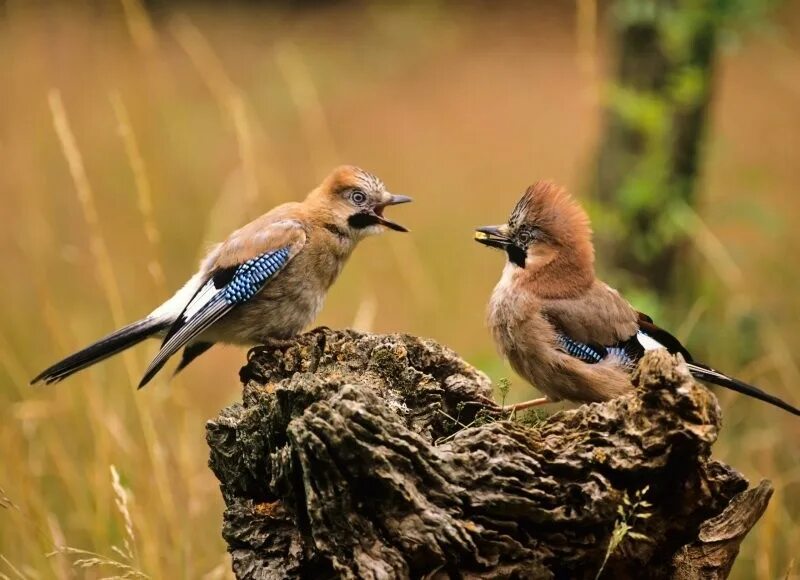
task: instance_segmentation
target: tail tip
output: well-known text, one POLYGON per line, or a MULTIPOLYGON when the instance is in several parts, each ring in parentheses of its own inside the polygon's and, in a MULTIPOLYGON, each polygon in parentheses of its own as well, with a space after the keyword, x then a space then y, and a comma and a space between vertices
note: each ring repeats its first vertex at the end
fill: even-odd
POLYGON ((44 371, 29 381, 29 386, 48 385, 59 382, 63 377, 55 376, 46 371, 44 371))
POLYGON ((156 373, 154 372, 149 371, 144 374, 137 387, 137 390, 140 390, 144 388, 152 379, 156 373))

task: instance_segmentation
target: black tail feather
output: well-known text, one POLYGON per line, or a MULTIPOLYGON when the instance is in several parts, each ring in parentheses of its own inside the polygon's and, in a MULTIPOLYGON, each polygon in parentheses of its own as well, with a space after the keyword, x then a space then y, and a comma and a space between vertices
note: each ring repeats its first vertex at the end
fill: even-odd
POLYGON ((198 357, 204 353, 214 345, 214 343, 206 342, 199 342, 188 345, 184 348, 181 360, 174 372, 173 377, 179 373, 187 366, 198 357))
POLYGON ((700 363, 693 362, 688 364, 691 374, 697 378, 714 384, 746 395, 773 405, 785 410, 795 415, 800 416, 800 410, 777 397, 765 392, 758 388, 735 379, 717 371, 700 363))
POLYGON ((102 338, 96 342, 58 362, 44 370, 31 381, 31 385, 41 382, 48 384, 56 383, 79 371, 137 344, 143 340, 168 327, 171 321, 167 319, 146 318, 128 325, 102 338))

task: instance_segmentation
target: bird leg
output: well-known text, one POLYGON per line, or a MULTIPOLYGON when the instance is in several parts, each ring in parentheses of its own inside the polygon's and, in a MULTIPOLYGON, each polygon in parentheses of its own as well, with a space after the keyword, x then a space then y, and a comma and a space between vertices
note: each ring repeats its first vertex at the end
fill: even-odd
POLYGON ((296 338, 286 338, 288 339, 281 338, 264 336, 259 341, 261 346, 276 349, 287 348, 296 344, 297 343, 296 338))
POLYGON ((541 397, 539 398, 511 405, 505 408, 511 410, 512 413, 530 408, 539 406, 554 402, 546 397, 541 397))

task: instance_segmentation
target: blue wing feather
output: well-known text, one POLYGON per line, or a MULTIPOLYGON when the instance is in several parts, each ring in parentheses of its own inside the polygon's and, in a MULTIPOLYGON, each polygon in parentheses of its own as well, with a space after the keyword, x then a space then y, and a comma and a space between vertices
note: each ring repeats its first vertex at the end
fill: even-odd
POLYGON ((795 415, 800 415, 800 409, 752 385, 745 383, 693 360, 690 354, 677 338, 654 324, 649 316, 639 313, 639 330, 627 339, 606 347, 601 345, 581 343, 560 332, 556 335, 559 348, 569 355, 589 364, 594 364, 603 360, 608 356, 614 356, 624 365, 631 367, 637 363, 647 351, 664 348, 669 352, 682 354, 690 372, 695 378, 718 385, 779 407, 795 415))
POLYGON ((258 256, 232 268, 218 271, 199 289, 167 332, 160 350, 145 372, 139 386, 142 389, 163 366, 169 358, 238 305, 242 304, 253 298, 264 286, 268 280, 283 268, 289 260, 291 248, 287 246, 258 256))
POLYGON ((561 333, 556 335, 560 348, 571 356, 589 364, 596 364, 613 355, 624 364, 634 364, 639 357, 632 353, 625 343, 618 343, 612 346, 606 347, 601 345, 584 343, 573 339, 561 333))
POLYGON ((262 288, 264 283, 282 268, 288 260, 290 248, 286 247, 275 251, 266 253, 247 261, 238 267, 233 277, 227 285, 222 288, 223 299, 229 304, 233 305, 244 302, 250 299, 262 288))
POLYGON ((606 348, 596 345, 590 345, 575 340, 563 334, 560 333, 556 336, 560 346, 566 353, 587 363, 593 364, 599 362, 606 357, 608 353, 606 348))
POLYGON ((609 356, 614 356, 622 364, 630 366, 635 364, 643 357, 646 348, 641 341, 647 341, 647 348, 659 347, 664 346, 643 330, 639 331, 628 339, 609 346, 605 346, 593 343, 585 343, 575 340, 560 332, 556 335, 559 347, 569 355, 589 364, 595 364, 601 362, 609 356))

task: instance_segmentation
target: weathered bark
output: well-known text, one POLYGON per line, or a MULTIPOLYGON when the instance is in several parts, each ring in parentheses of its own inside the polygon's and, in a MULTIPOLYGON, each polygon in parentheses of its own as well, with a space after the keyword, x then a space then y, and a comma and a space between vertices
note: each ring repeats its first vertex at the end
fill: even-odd
POLYGON ((372 335, 320 329, 287 342, 253 349, 241 373, 245 400, 226 409, 207 426, 211 468, 219 479, 226 506, 223 530, 238 578, 472 578, 594 578, 603 564, 612 534, 625 521, 633 527, 604 563, 604 578, 640 577, 643 569, 649 578, 725 578, 743 538, 764 511, 772 491, 768 481, 751 490, 743 476, 709 456, 720 427, 720 410, 712 393, 693 381, 681 361, 661 351, 649 354, 633 378, 638 389, 614 401, 580 407, 525 424, 510 420, 491 400, 490 380, 437 343, 405 335, 372 335), (630 506, 639 496, 650 505, 630 506))

